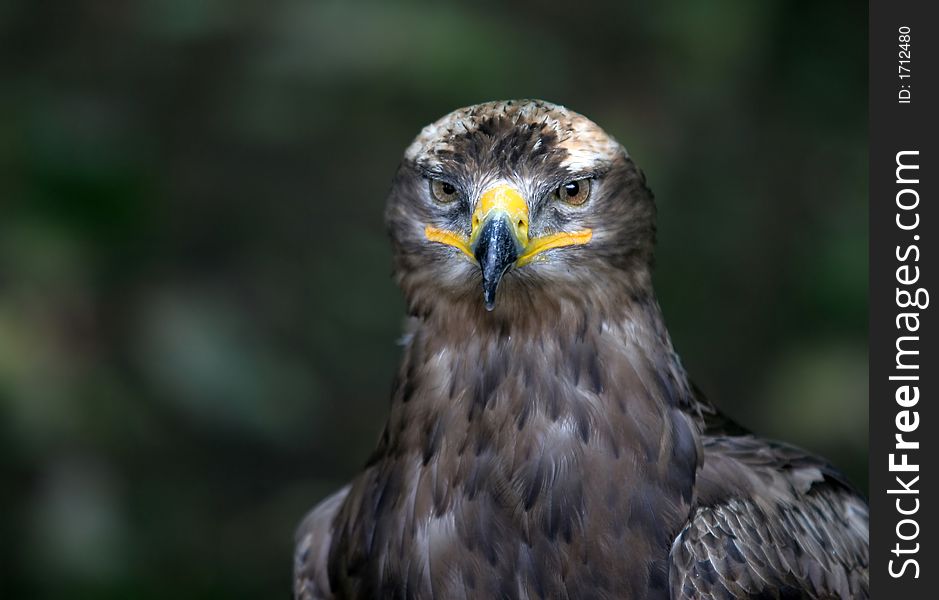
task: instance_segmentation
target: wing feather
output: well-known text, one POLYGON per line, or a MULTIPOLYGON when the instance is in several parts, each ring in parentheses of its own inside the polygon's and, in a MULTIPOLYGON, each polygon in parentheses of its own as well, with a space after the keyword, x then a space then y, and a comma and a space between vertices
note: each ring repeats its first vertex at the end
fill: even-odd
POLYGON ((328 579, 327 564, 332 538, 333 521, 349 492, 350 486, 346 486, 321 502, 309 512, 298 527, 295 540, 294 567, 294 599, 299 600, 330 600, 333 596, 328 579))
POLYGON ((743 598, 868 598, 868 504, 837 471, 823 461, 796 448, 746 435, 704 437, 704 463, 698 478, 698 504, 686 526, 675 539, 670 554, 670 586, 674 598, 726 599, 743 598))

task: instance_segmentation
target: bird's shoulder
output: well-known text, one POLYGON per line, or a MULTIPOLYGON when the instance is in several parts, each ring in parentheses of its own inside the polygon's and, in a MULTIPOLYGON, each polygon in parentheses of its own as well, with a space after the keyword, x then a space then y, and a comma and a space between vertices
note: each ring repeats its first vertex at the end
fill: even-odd
POLYGON ((674 597, 725 598, 747 598, 769 593, 769 597, 796 598, 868 598, 868 508, 866 502, 841 473, 825 461, 794 446, 768 440, 731 428, 716 426, 721 421, 714 418, 702 436, 703 461, 696 480, 696 504, 691 516, 673 544, 670 557, 670 584, 674 597))
POLYGON ((298 600, 327 600, 333 597, 329 584, 327 566, 333 533, 333 523, 349 492, 348 485, 323 500, 307 513, 298 527, 295 536, 294 567, 294 597, 298 600))

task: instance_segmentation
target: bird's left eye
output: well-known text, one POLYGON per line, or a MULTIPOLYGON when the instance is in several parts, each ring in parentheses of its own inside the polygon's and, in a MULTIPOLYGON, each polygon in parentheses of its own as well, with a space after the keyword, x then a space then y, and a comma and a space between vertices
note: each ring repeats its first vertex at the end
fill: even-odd
POLYGON ((435 179, 430 182, 431 191, 434 198, 441 203, 450 203, 457 199, 458 195, 458 191, 455 186, 447 182, 435 179))
POLYGON ((555 191, 555 196, 566 203, 573 205, 581 205, 585 203, 589 196, 590 190, 590 179, 580 179, 566 182, 558 187, 555 191))

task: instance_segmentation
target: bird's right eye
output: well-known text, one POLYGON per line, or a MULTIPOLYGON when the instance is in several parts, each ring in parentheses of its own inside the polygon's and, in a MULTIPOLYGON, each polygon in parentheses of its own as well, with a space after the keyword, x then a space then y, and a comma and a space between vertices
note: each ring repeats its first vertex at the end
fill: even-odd
POLYGON ((452 202, 458 198, 457 190, 455 186, 442 180, 432 179, 430 182, 431 193, 436 201, 445 204, 452 202))

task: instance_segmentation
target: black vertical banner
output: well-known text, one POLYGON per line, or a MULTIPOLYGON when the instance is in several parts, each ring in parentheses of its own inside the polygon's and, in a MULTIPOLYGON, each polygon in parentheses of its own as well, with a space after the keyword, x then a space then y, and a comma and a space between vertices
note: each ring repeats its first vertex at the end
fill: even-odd
POLYGON ((939 152, 936 139, 939 104, 936 81, 939 70, 939 24, 929 1, 872 0, 870 7, 870 411, 871 597, 876 598, 937 598, 935 578, 939 572, 939 531, 936 527, 936 482, 939 475, 939 411, 933 407, 939 400, 939 364, 935 350, 938 331, 933 303, 939 301, 939 263, 936 258, 939 217, 939 152))

